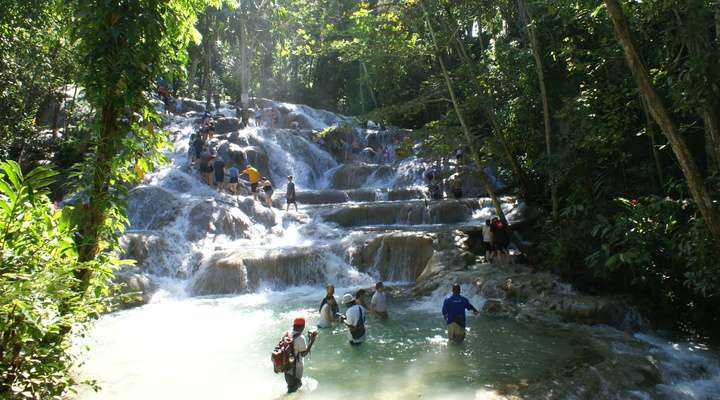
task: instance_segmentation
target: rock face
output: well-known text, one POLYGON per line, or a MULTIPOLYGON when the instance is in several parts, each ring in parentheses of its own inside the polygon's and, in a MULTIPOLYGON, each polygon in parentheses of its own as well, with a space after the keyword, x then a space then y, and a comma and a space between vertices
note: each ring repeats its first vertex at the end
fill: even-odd
POLYGON ((361 271, 378 275, 382 280, 403 281, 414 281, 425 268, 434 252, 433 239, 430 235, 413 233, 393 233, 377 237, 365 243, 353 263, 358 266, 361 271))
POLYGON ((199 112, 205 112, 205 105, 203 102, 187 98, 182 98, 182 110, 176 110, 177 113, 186 113, 190 111, 199 112))
POLYGON ((217 150, 217 154, 225 161, 228 166, 234 165, 241 169, 245 166, 245 151, 240 146, 230 142, 224 142, 218 146, 217 150))
POLYGON ((331 177, 331 187, 335 189, 357 189, 363 186, 368 179, 372 176, 376 180, 382 180, 391 178, 394 172, 392 166, 382 165, 354 164, 344 164, 336 170, 335 174, 331 177))
POLYGON ((156 186, 140 186, 130 191, 127 201, 129 210, 128 215, 132 229, 159 229, 173 222, 179 213, 183 205, 181 201, 172 192, 156 186))
POLYGON ((223 253, 219 253, 214 255, 200 269, 189 286, 190 293, 197 296, 208 295, 231 294, 237 294, 247 292, 247 276, 245 267, 242 259, 239 255, 223 253))

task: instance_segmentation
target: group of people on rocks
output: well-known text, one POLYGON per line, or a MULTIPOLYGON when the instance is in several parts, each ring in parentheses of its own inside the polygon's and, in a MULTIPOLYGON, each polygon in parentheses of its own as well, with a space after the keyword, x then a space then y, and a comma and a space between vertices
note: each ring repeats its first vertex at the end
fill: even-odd
POLYGON ((511 235, 509 226, 497 217, 494 217, 490 219, 486 219, 485 223, 482 227, 482 234, 485 250, 485 259, 489 262, 497 261, 503 263, 510 263, 513 259, 510 255, 508 248, 510 243, 511 235))
MULTIPOLYGON (((273 185, 269 177, 264 176, 254 167, 248 163, 241 172, 237 165, 228 165, 224 159, 210 146, 209 142, 213 137, 215 132, 214 121, 209 112, 205 112, 202 118, 200 130, 190 136, 189 157, 191 164, 196 164, 201 175, 206 184, 216 188, 220 193, 226 190, 233 195, 237 195, 241 177, 245 177, 250 186, 250 191, 254 200, 257 200, 258 191, 262 189, 267 207, 272 208, 273 185), (227 188, 225 185, 227 176, 227 188)), ((291 174, 287 179, 286 198, 288 211, 292 203, 297 209, 296 193, 294 178, 291 174)))
MULTIPOLYGON (((368 292, 364 289, 357 290, 354 296, 347 292, 342 298, 342 303, 346 308, 345 313, 340 313, 340 308, 334 294, 335 288, 333 284, 326 285, 326 295, 322 300, 320 306, 320 319, 316 327, 323 329, 332 327, 335 322, 342 323, 348 330, 348 344, 353 347, 361 346, 367 339, 366 316, 372 315, 381 320, 389 319, 387 301, 387 296, 383 282, 376 282, 375 291, 369 303, 365 300, 368 292)), ((292 361, 283 372, 287 386, 288 393, 296 392, 302 385, 302 379, 304 371, 304 358, 308 355, 318 335, 318 330, 310 330, 307 340, 303 335, 306 324, 305 317, 298 317, 293 320, 292 330, 283 333, 282 337, 291 340, 292 361)), ((472 305, 468 299, 461 295, 461 288, 460 284, 453 284, 452 289, 452 294, 444 300, 441 311, 447 330, 448 339, 452 342, 458 344, 464 341, 466 334, 466 310, 472 311, 476 316, 480 311, 472 305)))

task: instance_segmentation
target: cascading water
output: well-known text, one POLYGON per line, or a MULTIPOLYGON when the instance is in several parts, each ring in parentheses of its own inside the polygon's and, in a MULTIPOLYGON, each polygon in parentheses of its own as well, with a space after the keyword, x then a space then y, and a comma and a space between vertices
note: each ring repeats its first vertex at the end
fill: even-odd
MULTIPOLYGON (((132 191, 129 200, 130 229, 123 239, 125 250, 160 287, 148 305, 103 316, 87 341, 92 347, 79 373, 82 378, 97 379, 101 392, 81 388, 80 399, 268 399, 284 397, 285 385, 282 376, 273 374, 268 354, 295 315, 306 315, 313 326, 319 318, 317 308, 327 281, 337 284, 336 296, 373 284, 376 278, 412 282, 436 257, 437 235, 480 224, 493 213, 487 198, 428 202, 421 186, 424 162, 413 157, 399 162, 395 167, 339 163, 312 139, 309 130, 352 121, 333 113, 285 103, 273 103, 281 112, 280 128, 258 127, 223 133, 212 144, 231 163, 252 158, 280 191, 287 175, 295 175, 301 211, 272 210, 246 196, 223 195, 206 186, 188 165, 188 137, 197 127, 197 113, 169 117, 169 130, 177 132, 170 165, 148 176, 144 184, 132 191), (286 129, 291 121, 300 122, 300 130, 286 129)), ((629 354, 656 359, 660 380, 634 386, 614 380, 610 371, 594 381, 609 398, 654 398, 707 399, 719 396, 720 364, 709 350, 694 345, 676 345, 649 335, 634 337, 609 328, 587 328, 564 324, 482 316, 468 319, 469 333, 464 347, 447 346, 439 308, 450 287, 440 286, 428 297, 391 296, 389 321, 367 320, 370 340, 360 348, 350 348, 343 326, 323 330, 306 364, 304 386, 296 396, 317 399, 363 398, 390 399, 440 398, 445 399, 522 398, 557 398, 553 393, 571 394, 582 390, 566 375, 582 366, 629 354)), ((526 207, 515 199, 503 198, 503 206, 511 220, 521 219, 526 207)), ((463 288, 477 308, 487 299, 473 293, 473 284, 463 288)), ((393 144, 391 135, 375 136, 384 144, 393 144)), ((367 140, 360 129, 355 130, 359 140, 367 140)), ((226 106, 220 109, 228 116, 232 111, 226 106)))

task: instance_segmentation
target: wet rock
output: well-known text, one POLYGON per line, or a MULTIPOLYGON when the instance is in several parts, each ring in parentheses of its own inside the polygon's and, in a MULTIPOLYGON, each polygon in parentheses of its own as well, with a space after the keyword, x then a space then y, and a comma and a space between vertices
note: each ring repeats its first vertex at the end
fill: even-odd
POLYGON ((375 273, 383 280, 402 281, 414 281, 426 267, 434 252, 432 236, 415 233, 394 233, 374 238, 364 244, 355 261, 361 271, 375 273))
POLYGON ((176 218, 183 206, 182 201, 171 192, 160 187, 154 186, 140 186, 130 191, 127 200, 127 207, 130 224, 133 229, 159 229, 173 222, 176 218))
POLYGON ((331 179, 331 187, 335 189, 357 189, 363 186, 368 179, 372 177, 375 180, 383 180, 391 178, 394 174, 394 170, 391 166, 383 165, 351 164, 344 164, 336 170, 331 179))
POLYGON ((241 169, 245 166, 245 153, 241 147, 233 143, 227 141, 220 144, 217 148, 217 153, 226 163, 227 167, 234 165, 241 169))
POLYGON ((192 241, 200 240, 209 234, 221 234, 226 235, 234 239, 247 237, 247 232, 250 222, 247 216, 234 207, 224 204, 219 204, 213 199, 198 202, 190 211, 189 216, 189 225, 187 233, 188 239, 192 241))
POLYGON ((246 162, 254 167, 264 176, 270 176, 270 171, 268 157, 264 150, 260 147, 254 146, 250 146, 242 149, 244 154, 244 158, 246 162))
POLYGON ((296 191, 296 198, 299 204, 334 204, 347 202, 349 198, 346 192, 335 190, 318 190, 316 191, 296 191))
POLYGON ((472 216, 472 210, 464 200, 452 200, 438 201, 430 203, 429 207, 430 221, 432 223, 454 223, 466 221, 472 216))
MULTIPOLYGON (((317 284, 322 283, 329 279, 338 279, 327 275, 332 271, 327 265, 327 257, 322 253, 326 250, 315 248, 286 248, 254 253, 246 251, 229 251, 214 254, 210 259, 205 262, 190 286, 190 290, 193 295, 209 295, 242 293, 259 288, 261 284, 271 283, 280 287, 304 284, 317 284)), ((337 273, 342 273, 338 268, 337 273)))
POLYGON ((395 189, 389 191, 387 197, 388 200, 391 201, 406 200, 419 199, 423 198, 423 192, 418 189, 395 189))
POLYGON ((481 312, 486 315, 497 317, 511 318, 517 313, 517 309, 512 305, 497 299, 489 299, 485 301, 482 307, 481 312))
POLYGON ((128 308, 139 306, 147 303, 151 300, 152 296, 158 289, 158 285, 151 280, 148 276, 140 272, 135 267, 129 266, 122 266, 119 270, 114 273, 114 282, 122 285, 121 307, 128 308))
MULTIPOLYGON (((238 200, 238 207, 256 223, 260 223, 267 228, 272 228, 278 224, 277 214, 271 209, 266 207, 261 201, 256 201, 249 197, 238 200)), ((260 195, 257 199, 261 199, 260 195)))
POLYGON ((444 201, 429 202, 427 207, 423 201, 349 205, 345 207, 328 210, 323 216, 326 220, 346 227, 370 225, 384 225, 401 224, 406 225, 450 223, 457 223, 466 221, 471 217, 473 207, 477 205, 477 201, 465 200, 448 200, 444 201))
POLYGON ((237 118, 227 117, 223 117, 215 120, 215 128, 216 134, 220 135, 225 134, 236 131, 242 130, 242 125, 241 121, 237 118))
POLYGON ((246 269, 242 258, 239 254, 227 253, 216 253, 203 265, 193 279, 189 287, 190 293, 195 296, 210 295, 235 294, 243 293, 247 292, 247 278, 246 269))
POLYGON ((199 112, 201 113, 205 111, 205 106, 204 102, 199 101, 192 99, 186 98, 182 98, 182 110, 177 110, 178 113, 183 112, 187 113, 188 111, 199 112))

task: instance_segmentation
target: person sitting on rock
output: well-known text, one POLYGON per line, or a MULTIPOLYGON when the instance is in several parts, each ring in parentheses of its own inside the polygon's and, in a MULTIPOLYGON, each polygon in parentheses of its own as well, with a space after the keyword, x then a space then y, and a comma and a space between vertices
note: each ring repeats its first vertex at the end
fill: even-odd
POLYGON ((348 308, 344 316, 341 316, 341 319, 348 328, 349 332, 349 342, 351 345, 358 346, 362 344, 366 339, 365 316, 367 311, 363 306, 364 298, 366 293, 364 289, 360 289, 356 293, 355 299, 349 294, 345 294, 343 297, 343 304, 347 305, 348 308))
POLYGON ((260 177, 260 172, 251 165, 249 163, 240 175, 246 175, 251 185, 251 191, 254 200, 257 200, 257 192, 258 184, 260 177))
POLYGON ((290 204, 294 204, 297 213, 298 209, 296 198, 295 185, 293 181, 293 176, 291 175, 287 177, 288 181, 286 189, 286 200, 287 206, 286 211, 289 211, 290 204))
POLYGON ((335 320, 335 315, 336 315, 333 311, 333 307, 337 307, 337 303, 333 295, 329 295, 324 299, 325 301, 321 308, 320 313, 320 319, 318 323, 318 328, 330 328, 335 320))
MULTIPOLYGON (((327 302, 330 297, 335 300, 334 295, 335 286, 332 284, 326 284, 326 295, 321 302, 320 309, 322 313, 322 309, 327 302)), ((337 318, 339 315, 339 307, 337 301, 333 301, 335 302, 332 306, 332 313, 334 318, 337 318)))
POLYGON ((377 282, 375 286, 376 290, 371 299, 370 305, 373 312, 377 316, 381 319, 388 319, 387 306, 387 299, 383 282, 377 282))
POLYGON ((448 332, 448 339, 453 342, 458 344, 464 341, 466 333, 466 319, 465 310, 472 310, 476 316, 480 312, 470 303, 468 299, 460 295, 461 289, 460 285, 456 283, 452 287, 452 295, 445 299, 442 308, 442 313, 446 323, 448 332))

